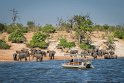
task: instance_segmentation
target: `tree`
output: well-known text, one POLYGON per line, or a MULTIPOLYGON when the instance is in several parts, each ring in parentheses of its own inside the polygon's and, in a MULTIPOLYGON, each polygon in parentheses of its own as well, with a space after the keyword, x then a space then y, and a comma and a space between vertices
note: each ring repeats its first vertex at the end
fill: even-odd
POLYGON ((0 23, 0 32, 2 32, 6 31, 6 28, 4 24, 0 23))
POLYGON ((93 23, 90 19, 90 17, 86 15, 87 16, 76 15, 75 14, 73 18, 74 22, 73 22, 75 26, 75 31, 77 32, 78 38, 79 43, 81 43, 83 38, 84 39, 87 37, 88 39, 86 40, 90 39, 88 37, 91 37, 89 35, 91 34, 88 34, 92 31, 92 27, 93 23))
POLYGON ((110 34, 109 33, 109 27, 106 23, 105 25, 103 25, 104 30, 106 35, 110 34))
POLYGON ((58 26, 59 24, 59 30, 64 30, 68 32, 68 33, 72 31, 73 27, 73 19, 72 18, 67 20, 63 20, 62 18, 58 18, 58 23, 59 21, 58 26))
POLYGON ((62 31, 66 29, 66 21, 61 18, 58 18, 58 22, 59 30, 61 30, 62 31))
POLYGON ((28 30, 31 31, 36 31, 34 30, 35 28, 35 23, 33 21, 29 21, 27 22, 28 30))

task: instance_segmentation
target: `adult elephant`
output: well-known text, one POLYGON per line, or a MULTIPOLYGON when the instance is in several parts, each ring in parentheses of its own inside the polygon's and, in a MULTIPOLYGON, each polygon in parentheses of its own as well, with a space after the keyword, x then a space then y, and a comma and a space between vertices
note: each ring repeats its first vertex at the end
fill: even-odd
POLYGON ((41 54, 35 54, 34 57, 35 57, 37 62, 40 61, 40 63, 43 59, 43 55, 41 54))
POLYGON ((46 56, 46 52, 45 51, 41 51, 42 54, 45 58, 46 56))
POLYGON ((16 61, 17 61, 17 53, 14 53, 13 56, 13 60, 16 61))
POLYGON ((70 54, 78 54, 78 50, 70 50, 70 54))
POLYGON ((26 57, 29 57, 29 62, 30 60, 30 55, 32 54, 30 54, 28 49, 22 49, 21 51, 22 53, 26 53, 26 57))
POLYGON ((43 55, 41 50, 36 50, 33 56, 33 59, 35 56, 36 60, 37 61, 42 61, 43 59, 43 55))
POLYGON ((88 57, 88 52, 86 50, 82 50, 81 53, 81 58, 83 55, 85 59, 87 55, 88 57))
POLYGON ((104 59, 117 59, 117 55, 115 55, 114 51, 109 51, 108 54, 104 55, 104 59))
POLYGON ((17 55, 17 60, 20 61, 23 59, 25 59, 25 61, 27 61, 27 57, 28 53, 25 53, 20 51, 16 51, 17 55))
POLYGON ((104 55, 104 59, 116 59, 117 57, 118 56, 112 55, 104 55))
POLYGON ((49 55, 50 60, 54 59, 55 54, 56 52, 52 50, 50 50, 46 52, 50 54, 49 55))
MULTIPOLYGON (((70 54, 78 54, 78 50, 70 50, 70 54)), ((72 55, 71 56, 72 58, 72 55)))
POLYGON ((97 53, 93 51, 91 54, 91 56, 95 59, 97 59, 97 53))

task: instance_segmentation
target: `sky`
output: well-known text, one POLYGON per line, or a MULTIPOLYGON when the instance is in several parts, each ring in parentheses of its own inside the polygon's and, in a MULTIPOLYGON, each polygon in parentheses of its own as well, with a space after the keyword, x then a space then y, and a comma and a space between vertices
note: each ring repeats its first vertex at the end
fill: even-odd
POLYGON ((0 0, 0 23, 12 23, 12 13, 10 10, 14 8, 15 9, 17 10, 19 14, 18 13, 19 19, 17 19, 17 22, 26 25, 27 23, 27 21, 33 21, 37 24, 40 25, 51 24, 56 25, 58 22, 57 18, 62 18, 65 20, 66 20, 74 16, 75 15, 89 15, 94 24, 98 24, 102 25, 106 24, 111 25, 124 25, 124 0, 0 0))

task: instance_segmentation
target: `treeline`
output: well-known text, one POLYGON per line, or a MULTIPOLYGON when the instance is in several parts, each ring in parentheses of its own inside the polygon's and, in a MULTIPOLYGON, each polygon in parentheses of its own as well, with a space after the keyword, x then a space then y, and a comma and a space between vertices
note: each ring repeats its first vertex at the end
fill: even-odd
MULTIPOLYGON (((50 24, 46 24, 45 26, 41 26, 37 25, 32 21, 28 21, 26 26, 25 26, 22 24, 18 23, 6 24, 0 23, 0 33, 6 32, 10 34, 8 38, 8 40, 12 42, 13 43, 26 43, 27 46, 32 48, 36 47, 43 48, 47 48, 49 44, 46 40, 50 35, 50 34, 55 32, 58 31, 66 31, 68 33, 72 33, 74 31, 76 36, 76 40, 77 40, 80 47, 80 48, 85 49, 90 49, 94 47, 90 44, 92 43, 91 39, 91 35, 93 31, 102 31, 106 33, 106 36, 108 36, 108 41, 111 42, 113 41, 112 37, 116 37, 120 39, 124 39, 124 26, 119 26, 101 25, 97 25, 93 23, 89 16, 85 15, 86 16, 78 15, 74 15, 73 17, 67 20, 59 19, 58 18, 58 22, 57 26, 54 26, 50 24), (32 38, 32 40, 28 42, 26 42, 26 37, 25 39, 24 33, 28 33, 29 32, 36 32, 32 38), (112 33, 113 34, 111 38, 109 34, 110 33, 112 33)), ((58 41, 60 41, 60 46, 64 47, 65 48, 70 48, 75 46, 75 42, 71 42, 66 39, 62 38, 58 41)), ((3 46, 3 43, 2 45, 0 41, 0 48, 4 47, 3 46)), ((5 43, 5 41, 3 40, 1 41, 5 43)), ((9 45, 8 47, 10 47, 9 45)))

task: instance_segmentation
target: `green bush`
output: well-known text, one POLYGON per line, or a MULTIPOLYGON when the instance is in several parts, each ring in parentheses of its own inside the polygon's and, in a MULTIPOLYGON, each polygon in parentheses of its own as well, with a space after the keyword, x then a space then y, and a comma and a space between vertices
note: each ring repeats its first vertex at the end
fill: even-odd
POLYGON ((43 32, 48 33, 54 33, 56 31, 54 27, 52 25, 48 24, 46 24, 42 29, 43 32))
POLYGON ((75 47, 75 43, 73 42, 68 42, 66 39, 62 38, 61 37, 59 45, 63 47, 64 48, 70 48, 75 47))
POLYGON ((32 39, 29 44, 27 44, 28 47, 33 48, 37 47, 45 49, 48 47, 48 43, 47 43, 44 41, 38 42, 34 42, 32 39))
POLYGON ((0 23, 0 32, 5 32, 6 30, 6 26, 4 24, 0 23))
POLYGON ((81 49, 87 50, 92 48, 92 45, 84 43, 81 43, 80 46, 81 49))
POLYGON ((26 39, 23 34, 20 30, 18 30, 10 34, 8 38, 9 40, 10 41, 14 43, 22 43, 26 41, 26 39))
POLYGON ((67 48, 71 48, 76 46, 74 42, 67 42, 67 48))
POLYGON ((23 26, 24 25, 18 23, 16 24, 11 24, 7 26, 6 30, 7 28, 6 32, 7 30, 7 33, 11 33, 15 31, 19 30, 24 33, 27 33, 28 32, 28 28, 23 26))
POLYGON ((0 41, 0 49, 9 49, 10 47, 5 41, 1 40, 0 41))
POLYGON ((47 37, 45 34, 38 32, 37 34, 36 32, 32 38, 32 40, 26 45, 29 47, 33 48, 37 47, 42 48, 47 48, 48 47, 48 43, 45 42, 45 41, 47 37))
POLYGON ((116 37, 120 39, 124 39, 124 31, 117 31, 114 33, 115 37, 116 37))

